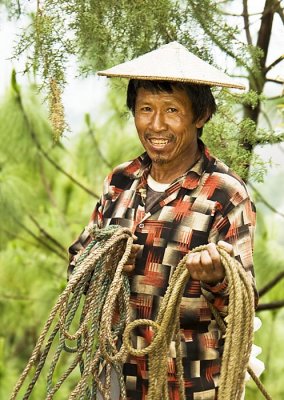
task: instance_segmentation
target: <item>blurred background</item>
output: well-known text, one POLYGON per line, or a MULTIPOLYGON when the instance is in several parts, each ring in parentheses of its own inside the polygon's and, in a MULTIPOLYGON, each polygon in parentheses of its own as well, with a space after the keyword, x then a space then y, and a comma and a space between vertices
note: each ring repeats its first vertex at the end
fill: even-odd
MULTIPOLYGON (((283 1, 271 0, 198 1, 194 0, 99 1, 85 0, 0 0, 0 268, 0 399, 8 399, 14 384, 26 364, 51 308, 66 284, 67 248, 85 226, 101 193, 103 180, 113 167, 140 154, 142 150, 137 138, 132 119, 125 106, 125 81, 117 79, 111 81, 96 76, 96 71, 153 50, 162 44, 177 40, 198 56, 225 71, 248 88, 244 93, 236 90, 214 90, 218 105, 218 113, 206 126, 203 139, 213 153, 228 164, 246 181, 258 210, 255 243, 255 270, 260 297, 257 313, 263 324, 255 336, 255 343, 262 348, 261 358, 266 367, 261 379, 274 400, 284 398, 284 348, 282 342, 284 331, 284 190, 283 52, 284 22, 283 1)), ((246 399, 263 399, 253 382, 247 384, 246 399)), ((41 379, 32 399, 44 399, 45 381, 41 379)), ((72 381, 55 398, 65 400, 72 381)))

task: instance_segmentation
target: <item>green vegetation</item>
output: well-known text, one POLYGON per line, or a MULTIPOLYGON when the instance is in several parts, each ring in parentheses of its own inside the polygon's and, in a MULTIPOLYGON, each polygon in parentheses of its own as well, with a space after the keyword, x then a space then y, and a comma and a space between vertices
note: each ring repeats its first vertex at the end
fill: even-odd
MULTIPOLYGON (((240 30, 250 17, 246 7, 247 1, 239 1, 241 14, 234 24, 228 22, 231 1, 219 2, 210 0, 202 1, 120 1, 46 0, 37 2, 38 7, 27 9, 29 2, 8 0, 0 2, 5 4, 13 19, 29 14, 31 23, 22 34, 16 47, 11 52, 25 55, 27 68, 36 76, 38 84, 33 83, 28 87, 19 87, 13 71, 10 88, 1 100, 0 115, 0 282, 0 309, 2 321, 0 329, 0 399, 7 399, 32 350, 41 328, 56 298, 66 284, 67 248, 87 223, 92 210, 102 190, 103 177, 117 164, 132 158, 142 151, 135 134, 135 129, 125 109, 125 83, 114 81, 101 111, 105 116, 104 122, 98 125, 86 114, 84 127, 72 137, 67 130, 61 138, 65 125, 61 95, 66 83, 66 69, 71 56, 77 60, 79 74, 83 76, 154 48, 163 43, 178 40, 199 56, 211 62, 216 51, 227 56, 236 75, 242 75, 251 90, 245 95, 225 90, 216 93, 220 111, 205 128, 204 139, 212 151, 256 188, 252 190, 258 209, 258 220, 255 251, 255 265, 258 287, 262 288, 275 278, 279 280, 261 297, 260 304, 267 308, 259 313, 264 325, 256 335, 256 343, 263 347, 262 358, 267 365, 263 380, 273 398, 279 399, 284 396, 282 380, 284 355, 281 343, 283 332, 284 243, 282 238, 283 212, 278 211, 284 202, 279 183, 283 177, 283 170, 266 178, 265 163, 254 151, 256 147, 283 142, 283 113, 283 98, 280 94, 271 100, 265 90, 265 84, 273 79, 267 74, 283 59, 281 55, 267 65, 268 41, 272 36, 273 17, 283 20, 283 11, 278 0, 267 0, 258 18, 263 17, 253 36, 246 24, 246 44, 239 39, 240 30), (41 101, 47 95, 50 101, 51 117, 41 101), (40 85, 42 94, 37 93, 40 85), (255 183, 264 181, 263 185, 255 183)), ((252 382, 248 387, 246 400, 263 398, 252 382)), ((44 399, 44 382, 40 381, 39 388, 33 399, 44 399)), ((67 393, 61 393, 59 399, 67 399, 67 393)))

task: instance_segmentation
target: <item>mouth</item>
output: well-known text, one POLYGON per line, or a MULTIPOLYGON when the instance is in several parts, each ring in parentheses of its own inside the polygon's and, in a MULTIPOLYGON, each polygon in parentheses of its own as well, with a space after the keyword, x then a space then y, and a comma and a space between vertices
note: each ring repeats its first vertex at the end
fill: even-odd
POLYGON ((157 150, 161 150, 165 148, 171 141, 169 138, 162 138, 148 137, 147 140, 149 144, 150 144, 153 149, 157 150))
POLYGON ((153 139, 148 139, 150 143, 154 146, 164 146, 168 144, 169 142, 169 140, 167 139, 159 139, 151 138, 153 139))

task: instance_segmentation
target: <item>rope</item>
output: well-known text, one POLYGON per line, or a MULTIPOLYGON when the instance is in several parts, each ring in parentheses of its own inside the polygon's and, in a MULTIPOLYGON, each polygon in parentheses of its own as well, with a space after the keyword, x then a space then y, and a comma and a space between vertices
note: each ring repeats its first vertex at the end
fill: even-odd
MULTIPOLYGON (((222 357, 222 363, 219 381, 218 400, 241 399, 245 385, 245 374, 247 370, 255 381, 266 399, 271 399, 259 380, 248 366, 253 340, 254 300, 254 294, 252 286, 243 268, 240 263, 219 246, 217 246, 228 282, 228 288, 230 300, 228 307, 228 315, 225 319, 225 323, 213 305, 208 301, 209 307, 225 338, 224 351, 222 357)), ((185 400, 183 380, 183 371, 180 348, 179 327, 179 308, 182 295, 189 277, 189 272, 186 266, 186 255, 178 265, 170 280, 168 288, 161 305, 156 321, 144 319, 136 320, 127 325, 124 332, 123 340, 129 354, 138 357, 148 354, 149 360, 149 379, 148 400, 169 400, 167 389, 167 356, 170 344, 173 339, 178 346, 176 353, 177 373, 180 392, 179 400, 185 400), (154 330, 154 337, 150 345, 142 349, 136 349, 131 346, 130 333, 139 326, 148 326, 154 330)), ((204 250, 207 246, 200 246, 191 251, 196 252, 204 250)))
POLYGON ((87 247, 78 260, 75 268, 65 289, 59 297, 51 311, 28 362, 13 390, 10 400, 15 400, 31 370, 35 366, 35 371, 32 378, 21 399, 25 400, 29 399, 46 361, 55 338, 59 341, 47 375, 47 387, 46 400, 51 400, 67 378, 75 369, 79 365, 81 376, 69 397, 70 400, 81 399, 96 399, 97 390, 101 392, 104 400, 111 400, 109 392, 111 365, 117 374, 120 385, 121 399, 126 400, 126 391, 122 373, 122 366, 126 359, 127 354, 123 346, 119 347, 118 338, 122 337, 123 330, 130 320, 129 303, 130 289, 128 279, 122 271, 131 251, 133 240, 131 231, 120 227, 112 226, 101 231, 97 230, 92 234, 96 237, 87 247), (73 360, 56 383, 52 383, 58 373, 55 368, 60 360, 66 362, 66 357, 65 353, 71 353, 73 360), (106 371, 105 377, 106 387, 101 383, 100 376, 102 362, 106 371), (70 332, 71 324, 77 326, 76 321, 80 312, 81 314, 78 328, 74 333, 70 332), (112 317, 116 304, 118 311, 119 319, 113 324, 112 317), (75 340, 76 346, 70 347, 68 343, 75 340), (108 315, 105 319, 106 305, 108 310, 108 315))
MULTIPOLYGON (((186 256, 181 260, 171 277, 168 288, 162 302, 156 321, 142 319, 130 322, 130 311, 129 307, 130 291, 129 282, 123 271, 131 250, 133 240, 131 231, 117 226, 111 226, 101 230, 95 229, 91 234, 94 238, 81 255, 65 289, 59 297, 49 316, 30 358, 11 395, 10 400, 15 400, 31 369, 35 366, 35 371, 22 399, 28 400, 40 375, 54 341, 58 338, 58 344, 47 374, 47 387, 46 400, 50 400, 78 365, 82 374, 70 395, 69 400, 95 399, 99 391, 104 400, 111 400, 110 388, 112 370, 116 373, 120 387, 120 400, 126 400, 126 390, 122 372, 123 364, 129 354, 140 357, 148 354, 149 362, 149 379, 148 400, 169 400, 167 380, 168 366, 168 354, 171 343, 175 339, 177 372, 180 400, 185 400, 179 318, 179 308, 186 283, 190 277, 186 265, 186 256), (130 338, 132 330, 141 325, 150 326, 154 333, 153 339, 149 346, 139 350, 132 347, 130 338), (66 353, 72 354, 73 360, 55 384, 56 369, 60 360, 65 359, 66 353), (78 328, 71 334, 71 326, 74 322, 78 328), (104 384, 101 378, 102 368, 105 372, 104 384), (76 341, 76 345, 70 346, 70 341, 76 341), (79 323, 75 323, 80 312, 79 323)), ((219 383, 218 400, 240 399, 244 389, 244 379, 248 364, 253 337, 254 297, 252 286, 241 265, 221 248, 217 247, 226 272, 230 299, 228 309, 228 315, 224 322, 213 305, 209 302, 209 307, 226 338, 225 342, 219 383)), ((271 399, 257 378, 257 384, 266 399, 271 399)), ((192 251, 202 251, 206 246, 200 246, 192 251)))

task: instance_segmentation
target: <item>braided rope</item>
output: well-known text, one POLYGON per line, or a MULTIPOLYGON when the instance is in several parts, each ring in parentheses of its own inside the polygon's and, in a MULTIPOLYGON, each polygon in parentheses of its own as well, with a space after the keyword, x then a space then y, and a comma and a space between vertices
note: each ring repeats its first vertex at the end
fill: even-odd
POLYGON ((133 240, 131 231, 125 228, 113 226, 94 232, 95 238, 88 246, 77 261, 76 266, 65 289, 59 297, 51 311, 29 360, 10 396, 10 400, 15 400, 32 368, 35 367, 35 372, 21 399, 25 400, 29 399, 46 361, 53 343, 57 338, 59 343, 51 362, 47 377, 47 389, 46 400, 51 400, 67 378, 79 364, 81 372, 81 377, 69 397, 70 400, 81 399, 94 399, 98 390, 102 393, 103 399, 111 400, 107 390, 99 379, 100 367, 103 359, 106 367, 106 384, 110 386, 110 373, 112 364, 118 376, 119 380, 122 400, 126 400, 126 392, 125 385, 122 375, 121 365, 125 361, 126 353, 123 348, 119 348, 118 338, 122 336, 125 325, 129 323, 129 299, 130 291, 128 279, 122 271, 131 251, 133 240), (75 355, 67 369, 54 385, 53 383, 56 367, 64 351, 75 355), (117 299, 119 314, 119 320, 116 324, 112 323, 112 314, 107 317, 108 330, 104 326, 105 305, 111 302, 113 314, 117 299), (77 327, 76 317, 81 308, 81 314, 79 326, 74 333, 69 332, 74 321, 77 327), (78 341, 76 346, 71 347, 66 344, 66 341, 78 341), (99 334, 101 327, 102 320, 104 334, 99 334))
MULTIPOLYGON (((221 374, 219 379, 218 400, 241 399, 245 385, 245 374, 247 370, 255 381, 266 399, 271 399, 259 380, 248 366, 253 340, 254 300, 253 288, 243 268, 237 260, 232 257, 221 247, 217 246, 228 282, 228 290, 230 299, 228 307, 228 315, 225 319, 226 324, 212 304, 208 301, 209 307, 215 318, 225 338, 224 352, 222 358, 221 374)), ((179 308, 182 295, 189 277, 189 272, 186 267, 186 255, 178 265, 171 279, 166 293, 163 299, 156 321, 144 319, 136 320, 127 325, 124 332, 123 339, 128 352, 132 355, 137 357, 149 354, 149 379, 148 400, 163 400, 169 398, 165 390, 167 386, 167 356, 171 341, 174 340, 178 346, 176 349, 177 371, 180 393, 180 400, 185 400, 184 387, 182 383, 183 370, 180 349, 180 339, 177 335, 179 328, 179 308), (130 333, 139 326, 147 326, 153 328, 154 334, 152 342, 146 347, 142 349, 136 349, 131 346, 130 333), (161 351, 166 352, 161 356, 161 351)), ((205 250, 207 246, 200 246, 191 251, 196 252, 205 250)))
MULTIPOLYGON (((156 321, 141 319, 130 322, 129 298, 130 294, 129 282, 122 270, 128 259, 133 241, 130 230, 116 226, 94 231, 95 238, 88 246, 80 257, 65 289, 59 297, 51 312, 28 362, 13 390, 10 400, 15 400, 33 366, 37 367, 22 399, 28 400, 32 391, 43 368, 55 338, 59 336, 59 343, 51 361, 47 377, 47 389, 46 400, 52 400, 55 394, 78 365, 81 372, 81 377, 69 396, 69 400, 94 399, 99 390, 104 400, 111 400, 110 388, 112 370, 116 373, 120 387, 120 400, 126 400, 126 391, 122 368, 128 354, 139 357, 148 354, 149 362, 149 386, 147 399, 152 400, 169 400, 167 380, 168 370, 168 354, 171 341, 175 340, 177 373, 180 400, 185 400, 179 318, 180 303, 189 274, 186 265, 186 256, 180 261, 171 278, 160 308, 156 321), (154 333, 152 342, 145 349, 133 349, 130 338, 132 330, 141 325, 151 327, 154 333), (55 371, 63 352, 75 355, 67 369, 54 385, 55 371), (81 306, 80 324, 74 333, 70 333, 71 326, 81 306), (103 366, 105 370, 105 382, 100 381, 100 373, 103 366), (78 342, 76 346, 67 345, 66 340, 78 342), (113 322, 118 310, 119 321, 113 322), (86 299, 82 303, 83 293, 86 299)), ((244 389, 244 380, 246 369, 250 373, 266 399, 271 399, 259 381, 248 366, 253 337, 254 297, 252 286, 240 264, 226 253, 222 248, 218 248, 227 277, 230 300, 225 324, 213 305, 208 302, 210 309, 226 339, 225 341, 219 385, 218 400, 240 399, 244 389)), ((206 246, 199 246, 194 252, 204 250, 206 246)))

